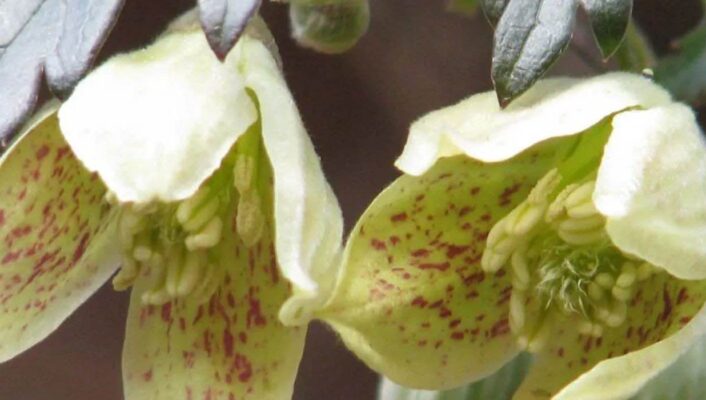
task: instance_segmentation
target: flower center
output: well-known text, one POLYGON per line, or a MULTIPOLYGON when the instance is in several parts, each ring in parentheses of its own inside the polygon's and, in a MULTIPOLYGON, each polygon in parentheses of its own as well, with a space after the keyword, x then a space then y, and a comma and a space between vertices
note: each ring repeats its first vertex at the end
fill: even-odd
POLYGON ((235 220, 235 230, 245 246, 249 247, 257 243, 262 235, 265 220, 258 187, 259 137, 256 132, 249 132, 241 138, 216 172, 190 198, 174 203, 134 204, 117 204, 120 208, 119 233, 124 255, 122 268, 112 281, 115 290, 124 290, 132 286, 137 279, 149 279, 149 288, 143 292, 141 300, 146 304, 160 305, 175 299, 190 297, 200 303, 208 300, 220 284, 225 272, 221 262, 221 256, 227 249, 220 246, 226 229, 230 228, 232 211, 236 209, 235 220))
POLYGON ((495 224, 489 233, 481 264, 484 271, 492 273, 509 264, 512 282, 512 292, 510 304, 510 326, 520 345, 529 351, 536 352, 542 348, 559 316, 577 316, 581 319, 580 332, 600 338, 604 329, 621 326, 626 317, 628 303, 633 296, 635 283, 649 278, 656 270, 652 265, 625 254, 612 244, 605 230, 606 219, 595 209, 592 199, 596 181, 590 176, 578 182, 562 185, 562 175, 555 169, 545 175, 532 190, 526 200, 495 224))

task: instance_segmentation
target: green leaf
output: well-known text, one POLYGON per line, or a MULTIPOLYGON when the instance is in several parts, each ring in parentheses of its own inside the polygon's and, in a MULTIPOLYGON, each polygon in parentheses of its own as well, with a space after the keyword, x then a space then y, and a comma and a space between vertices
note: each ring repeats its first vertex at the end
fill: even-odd
POLYGON ((691 103, 703 103, 706 97, 706 25, 702 24, 683 39, 680 44, 681 51, 675 55, 666 57, 660 61, 655 70, 655 80, 671 91, 677 99, 691 103))
POLYGON ((476 11, 478 7, 478 0, 449 0, 447 5, 447 9, 452 12, 469 15, 475 15, 476 11))
POLYGON ((495 33, 492 75, 499 102, 504 107, 528 89, 540 78, 567 47, 571 38, 578 0, 512 0, 507 6, 500 19, 495 33))
POLYGON ((496 26, 502 15, 505 8, 510 0, 480 0, 480 5, 483 12, 489 22, 492 26, 496 26))
POLYGON ((260 5, 261 0, 198 0, 200 20, 210 46, 216 55, 222 60, 234 46, 251 17, 255 14, 260 5))
POLYGON ((629 24, 622 44, 617 50, 613 56, 621 70, 630 71, 639 73, 647 68, 653 68, 656 64, 656 56, 650 44, 649 40, 642 30, 633 22, 629 24))
POLYGON ((443 391, 434 391, 411 389, 398 385, 386 379, 382 380, 378 396, 379 400, 484 400, 488 399, 503 400, 510 400, 526 375, 532 361, 532 356, 528 353, 521 353, 497 372, 482 380, 455 389, 443 391))
POLYGON ((63 98, 68 96, 76 83, 87 71, 112 27, 122 7, 124 0, 26 0, 0 2, 0 89, 0 141, 8 143, 12 134, 34 108, 43 74, 54 93, 63 98))
POLYGON ((631 16, 633 4, 633 0, 581 0, 582 5, 588 14, 590 19, 594 36, 604 59, 610 58, 616 51, 625 37, 626 32, 631 16))

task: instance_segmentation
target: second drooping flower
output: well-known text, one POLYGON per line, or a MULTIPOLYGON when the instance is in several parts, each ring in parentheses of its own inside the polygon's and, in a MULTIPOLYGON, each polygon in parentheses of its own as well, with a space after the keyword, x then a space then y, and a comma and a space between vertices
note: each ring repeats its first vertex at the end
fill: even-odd
POLYGON ((588 79, 552 79, 543 81, 506 109, 499 110, 493 93, 484 93, 424 117, 413 125, 408 143, 397 164, 405 173, 376 199, 357 224, 345 250, 343 273, 333 299, 319 315, 339 332, 348 346, 373 368, 402 385, 430 389, 450 388, 489 376, 523 350, 535 354, 535 363, 514 397, 518 399, 564 398, 627 398, 705 334, 706 266, 706 146, 690 109, 672 102, 667 92, 643 77, 616 73, 588 79))

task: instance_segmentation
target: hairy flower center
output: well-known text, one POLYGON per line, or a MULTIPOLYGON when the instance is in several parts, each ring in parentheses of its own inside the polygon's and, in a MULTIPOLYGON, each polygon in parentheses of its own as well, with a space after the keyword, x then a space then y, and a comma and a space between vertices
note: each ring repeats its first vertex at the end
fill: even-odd
POLYGON ((653 266, 623 253, 611 243, 605 231, 605 218, 596 210, 592 200, 595 183, 593 179, 562 185, 562 177, 555 168, 545 175, 536 185, 525 200, 497 223, 490 231, 481 264, 485 272, 495 272, 509 263, 513 287, 510 305, 510 325, 520 344, 529 351, 537 351, 542 348, 558 316, 579 316, 582 320, 580 328, 582 333, 600 337, 604 329, 620 326, 626 317, 628 303, 633 296, 635 283, 649 278, 656 270, 653 266))
POLYGON ((222 166, 189 198, 179 202, 142 205, 128 204, 118 204, 120 211, 119 231, 124 257, 122 268, 113 280, 115 290, 124 290, 132 286, 137 279, 149 279, 149 288, 141 294, 143 303, 158 305, 180 298, 190 297, 200 303, 208 300, 216 290, 224 275, 221 254, 227 250, 221 246, 222 239, 232 220, 232 211, 236 210, 235 229, 242 242, 248 247, 257 243, 262 235, 264 219, 260 195, 257 186, 257 156, 259 149, 258 137, 251 132, 239 141, 235 148, 223 162, 222 166))

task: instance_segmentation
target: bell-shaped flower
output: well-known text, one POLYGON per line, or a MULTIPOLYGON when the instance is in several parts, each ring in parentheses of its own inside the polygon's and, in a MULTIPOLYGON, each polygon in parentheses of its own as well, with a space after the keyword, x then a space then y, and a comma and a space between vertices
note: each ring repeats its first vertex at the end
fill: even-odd
POLYGON ((181 21, 148 48, 112 58, 82 81, 66 104, 46 107, 25 129, 0 160, 0 264, 0 360, 6 361, 46 337, 71 313, 117 271, 112 283, 118 289, 132 288, 123 361, 126 399, 283 399, 291 397, 295 375, 302 352, 308 316, 330 295, 339 259, 342 224, 339 206, 326 180, 275 57, 266 45, 270 40, 263 29, 249 28, 223 63, 214 56, 199 28, 181 21))
POLYGON ((423 117, 412 126, 409 140, 396 165, 406 173, 378 196, 358 222, 344 252, 343 270, 332 300, 318 315, 338 331, 347 345, 370 366, 401 385, 424 389, 451 388, 489 376, 523 351, 535 355, 530 372, 513 397, 517 399, 626 399, 706 333, 706 222, 706 145, 689 107, 672 102, 667 92, 642 76, 614 73, 587 79, 549 79, 541 82, 507 108, 500 110, 493 93, 481 94, 423 117))

